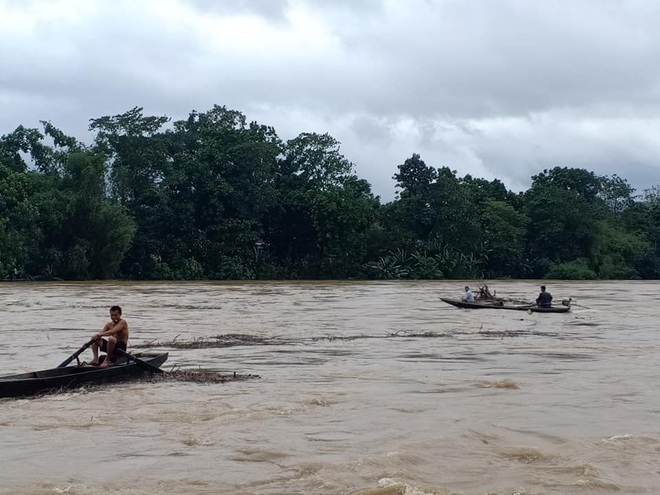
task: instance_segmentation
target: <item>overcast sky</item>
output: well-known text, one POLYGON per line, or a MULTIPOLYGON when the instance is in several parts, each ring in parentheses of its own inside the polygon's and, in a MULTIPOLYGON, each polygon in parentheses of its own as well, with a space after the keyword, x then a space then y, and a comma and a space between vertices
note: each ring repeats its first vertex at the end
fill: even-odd
POLYGON ((13 131, 20 124, 32 127, 47 119, 64 131, 88 141, 88 119, 122 113, 138 105, 148 114, 183 119, 193 110, 204 112, 216 104, 240 111, 250 120, 273 126, 283 140, 305 132, 329 133, 342 143, 342 152, 385 202, 393 199, 396 167, 415 152, 432 167, 448 166, 463 175, 502 180, 513 191, 528 188, 531 176, 553 166, 582 167, 601 175, 619 174, 639 191, 660 183, 660 2, 651 0, 97 0, 0 0, 0 135, 13 131))

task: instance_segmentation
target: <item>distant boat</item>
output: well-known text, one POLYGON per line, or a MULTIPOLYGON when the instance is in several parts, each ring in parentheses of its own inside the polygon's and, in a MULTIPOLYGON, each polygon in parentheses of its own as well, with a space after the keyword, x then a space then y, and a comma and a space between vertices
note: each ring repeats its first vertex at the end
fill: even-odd
POLYGON ((505 310, 528 311, 542 313, 565 313, 570 311, 570 303, 566 305, 550 307, 539 307, 536 305, 507 305, 502 301, 492 300, 469 302, 459 300, 444 298, 440 298, 443 302, 460 308, 471 309, 492 309, 505 310))

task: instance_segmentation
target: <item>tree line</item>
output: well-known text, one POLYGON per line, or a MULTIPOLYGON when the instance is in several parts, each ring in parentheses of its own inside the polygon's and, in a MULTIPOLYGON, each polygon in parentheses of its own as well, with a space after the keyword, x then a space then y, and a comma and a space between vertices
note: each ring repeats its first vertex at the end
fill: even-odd
POLYGON ((272 127, 248 121, 242 113, 217 105, 205 113, 191 112, 187 119, 173 122, 165 116, 144 116, 142 108, 89 120, 94 142, 85 144, 43 120, 40 128, 20 127, 0 138, 0 278, 22 278, 75 280, 119 278, 140 280, 253 279, 472 279, 476 278, 657 279, 660 274, 660 189, 656 185, 639 194, 620 176, 601 176, 581 168, 557 167, 537 173, 528 189, 514 194, 501 181, 459 176, 449 168, 428 166, 417 153, 398 166, 395 200, 384 204, 372 193, 370 184, 356 175, 353 164, 340 153, 340 143, 328 134, 303 133, 285 142, 272 127))

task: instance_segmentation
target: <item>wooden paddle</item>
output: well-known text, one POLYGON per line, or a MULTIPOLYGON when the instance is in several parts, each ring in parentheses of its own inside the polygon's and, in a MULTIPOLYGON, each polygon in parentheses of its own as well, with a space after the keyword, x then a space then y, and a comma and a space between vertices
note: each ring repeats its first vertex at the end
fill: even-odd
POLYGON ((581 308, 590 309, 594 309, 588 306, 585 306, 581 304, 571 302, 569 306, 572 307, 572 306, 576 306, 581 308))
POLYGON ((116 348, 112 351, 118 355, 123 356, 130 360, 134 361, 138 366, 148 371, 156 373, 165 373, 162 369, 152 365, 145 361, 134 356, 119 348, 116 348))
POLYGON ((80 354, 85 351, 88 347, 92 345, 96 339, 96 337, 95 337, 85 344, 77 351, 73 354, 67 359, 58 366, 58 368, 65 367, 75 359, 77 359, 80 354))

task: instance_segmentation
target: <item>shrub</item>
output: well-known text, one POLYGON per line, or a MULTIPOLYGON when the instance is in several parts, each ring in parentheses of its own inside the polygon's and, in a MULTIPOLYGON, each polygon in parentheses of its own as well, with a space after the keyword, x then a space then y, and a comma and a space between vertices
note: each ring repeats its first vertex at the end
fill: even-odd
POLYGON ((561 263, 550 263, 550 268, 544 277, 548 279, 579 280, 593 280, 597 279, 597 275, 593 270, 589 268, 587 260, 583 258, 580 258, 569 262, 561 263))

